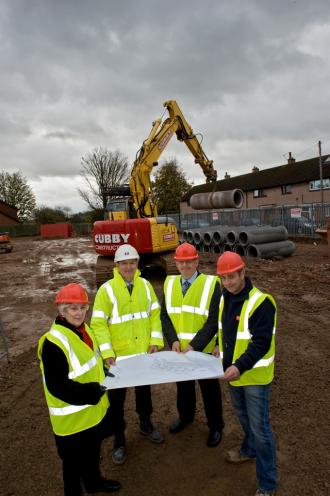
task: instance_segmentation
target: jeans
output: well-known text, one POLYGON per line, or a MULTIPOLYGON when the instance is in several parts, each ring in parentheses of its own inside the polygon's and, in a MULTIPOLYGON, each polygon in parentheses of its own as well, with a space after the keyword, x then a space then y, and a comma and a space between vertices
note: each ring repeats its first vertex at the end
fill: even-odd
POLYGON ((277 480, 276 455, 275 442, 269 419, 269 397, 270 385, 242 386, 237 387, 229 385, 232 403, 243 429, 245 436, 240 449, 242 455, 248 456, 252 458, 256 458, 256 474, 260 489, 266 491, 271 491, 276 489, 277 480))

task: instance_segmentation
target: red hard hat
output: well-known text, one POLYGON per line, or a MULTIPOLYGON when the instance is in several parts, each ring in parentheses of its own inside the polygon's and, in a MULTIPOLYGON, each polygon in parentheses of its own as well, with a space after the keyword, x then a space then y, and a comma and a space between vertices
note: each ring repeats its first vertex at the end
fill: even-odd
POLYGON ((242 258, 237 253, 226 251, 218 258, 217 265, 217 274, 222 275, 227 275, 225 274, 236 272, 246 266, 242 258))
POLYGON ((183 260, 181 261, 188 260, 194 260, 199 258, 198 252, 194 246, 186 242, 177 247, 174 258, 176 260, 183 260))
POLYGON ((55 303, 59 304, 63 303, 67 303, 88 304, 89 302, 88 295, 83 287, 76 283, 70 283, 59 290, 56 296, 55 303))

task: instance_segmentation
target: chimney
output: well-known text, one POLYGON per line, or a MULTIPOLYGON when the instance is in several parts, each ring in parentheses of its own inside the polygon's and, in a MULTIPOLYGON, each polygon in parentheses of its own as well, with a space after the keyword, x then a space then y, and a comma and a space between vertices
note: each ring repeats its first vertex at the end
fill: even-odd
POLYGON ((231 177, 230 174, 229 174, 226 172, 225 171, 224 179, 227 179, 231 177))
POLYGON ((252 173, 254 173, 259 172, 259 168, 256 166, 255 165, 252 169, 252 173))
POLYGON ((294 161, 296 161, 294 157, 293 158, 291 152, 289 152, 289 156, 287 162, 288 160, 288 164, 292 164, 296 162, 294 161))

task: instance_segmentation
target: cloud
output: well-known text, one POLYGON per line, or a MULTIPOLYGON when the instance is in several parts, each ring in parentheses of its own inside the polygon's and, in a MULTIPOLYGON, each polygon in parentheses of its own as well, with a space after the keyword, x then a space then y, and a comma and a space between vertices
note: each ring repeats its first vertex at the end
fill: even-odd
MULTIPOLYGON (((75 185, 81 168, 81 158, 97 146, 120 150, 133 163, 137 151, 149 133, 153 121, 163 113, 163 101, 176 99, 192 128, 203 135, 203 148, 208 157, 213 160, 221 178, 226 171, 232 175, 246 173, 255 165, 264 168, 283 164, 287 152, 291 151, 297 160, 317 154, 317 140, 322 139, 324 153, 329 152, 328 127, 328 111, 330 70, 327 53, 330 39, 330 15, 327 1, 242 0, 215 2, 211 0, 184 2, 152 0, 126 1, 104 0, 56 0, 2 0, 0 8, 0 62, 1 76, 0 99, 0 169, 11 171, 20 170, 31 181, 39 203, 55 204, 60 182, 62 202, 79 209, 86 207, 78 196, 75 185)), ((173 138, 159 161, 176 155, 188 177, 198 182, 204 181, 203 174, 184 145, 173 138)))

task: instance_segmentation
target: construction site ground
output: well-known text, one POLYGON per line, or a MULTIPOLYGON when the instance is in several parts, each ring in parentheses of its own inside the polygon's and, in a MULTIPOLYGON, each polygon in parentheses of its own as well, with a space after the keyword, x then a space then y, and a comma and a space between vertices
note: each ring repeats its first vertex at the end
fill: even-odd
MULTIPOLYGON (((55 315, 54 296, 58 288, 72 281, 84 284, 93 299, 96 291, 94 272, 96 258, 91 241, 88 237, 54 240, 23 238, 13 240, 14 250, 10 253, 0 255, 1 276, 0 315, 9 343, 10 363, 5 356, 0 360, 0 449, 1 453, 0 492, 1 496, 57 496, 62 494, 61 464, 56 451, 45 402, 36 350, 38 338, 47 331, 55 315)), ((330 259, 327 245, 321 242, 307 243, 297 243, 294 255, 289 258, 269 261, 249 260, 249 274, 258 287, 273 294, 278 302, 278 320, 276 374, 271 397, 271 419, 277 443, 277 456, 280 478, 278 496, 325 496, 330 494, 329 420, 330 280, 330 259)), ((225 463, 225 451, 238 444, 241 438, 241 431, 230 404, 226 384, 222 385, 226 424, 223 442, 216 448, 206 448, 207 429, 199 392, 196 419, 185 431, 175 435, 168 433, 168 426, 176 417, 176 384, 152 386, 154 408, 153 421, 165 435, 166 441, 161 445, 153 445, 139 434, 133 399, 133 392, 129 391, 126 407, 128 426, 127 433, 129 458, 124 466, 114 466, 111 461, 112 438, 103 443, 101 465, 104 476, 121 480, 123 496, 138 494, 152 496, 253 496, 256 489, 254 462, 238 466, 225 463)), ((217 255, 201 254, 200 270, 213 274, 217 255)), ((150 274, 154 286, 161 297, 163 280, 160 275, 150 274)))

